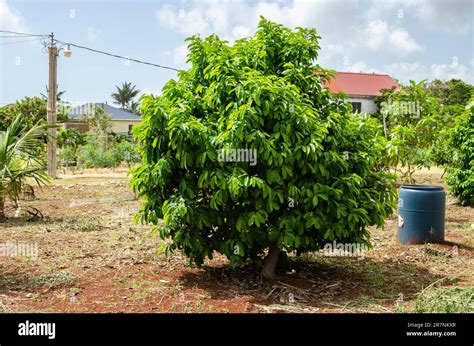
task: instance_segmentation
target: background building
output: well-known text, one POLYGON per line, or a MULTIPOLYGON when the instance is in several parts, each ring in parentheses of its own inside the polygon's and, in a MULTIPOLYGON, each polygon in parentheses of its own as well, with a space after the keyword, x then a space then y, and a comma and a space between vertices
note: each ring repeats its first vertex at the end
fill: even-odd
POLYGON ((138 115, 122 109, 114 107, 105 103, 89 103, 83 105, 72 108, 72 109, 68 116, 69 118, 67 122, 64 122, 63 126, 65 129, 70 128, 77 128, 80 132, 84 132, 88 131, 88 126, 81 120, 81 116, 92 114, 98 107, 102 108, 104 112, 111 115, 112 131, 118 134, 130 135, 132 127, 140 123, 141 119, 138 115))
POLYGON ((377 112, 377 107, 374 101, 377 96, 381 95, 381 90, 384 89, 399 88, 399 84, 393 78, 386 74, 364 73, 342 72, 337 72, 336 77, 329 82, 324 84, 332 93, 343 92, 347 94, 352 105, 353 111, 363 114, 368 113, 373 113, 377 112))

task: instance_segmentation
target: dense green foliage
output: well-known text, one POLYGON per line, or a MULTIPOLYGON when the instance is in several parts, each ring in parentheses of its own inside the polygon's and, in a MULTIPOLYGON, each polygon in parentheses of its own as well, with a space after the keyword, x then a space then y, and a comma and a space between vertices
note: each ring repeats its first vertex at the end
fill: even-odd
POLYGON ((45 172, 46 162, 43 148, 43 139, 46 133, 47 126, 39 122, 29 127, 24 124, 30 120, 18 115, 11 123, 6 130, 0 132, 0 222, 5 221, 5 205, 7 197, 16 205, 23 190, 28 183, 28 179, 35 182, 39 185, 44 184, 48 182, 48 178, 45 172))
POLYGON ((411 80, 409 85, 401 86, 399 90, 384 90, 381 96, 376 101, 382 111, 379 118, 383 124, 385 120, 385 131, 390 144, 390 158, 394 167, 399 169, 402 175, 402 179, 412 183, 414 182, 412 175, 416 167, 424 166, 428 167, 433 164, 445 166, 450 162, 452 154, 448 145, 450 134, 456 119, 462 112, 464 105, 444 105, 430 92, 424 81, 417 83, 411 80))
MULTIPOLYGON (((123 161, 127 164, 129 168, 140 161, 140 157, 134 144, 127 141, 122 141, 116 144, 114 136, 108 136, 105 144, 103 138, 91 134, 86 137, 86 144, 79 147, 77 154, 79 165, 83 168, 117 168, 123 161)), ((66 154, 70 155, 67 151, 66 154)))
POLYGON ((319 50, 318 37, 314 29, 298 28, 292 31, 280 25, 262 19, 254 36, 236 41, 233 46, 214 35, 203 39, 196 36, 189 38, 189 61, 192 66, 189 70, 179 72, 179 80, 171 80, 164 86, 162 96, 149 96, 142 98, 143 124, 133 129, 144 162, 132 170, 132 186, 143 203, 136 219, 156 225, 164 218, 164 227, 155 226, 162 239, 170 240, 163 247, 168 251, 179 249, 185 253, 193 263, 200 265, 216 251, 227 256, 233 265, 240 265, 250 260, 258 266, 265 249, 275 243, 280 250, 301 252, 317 250, 330 241, 369 242, 368 225, 382 225, 386 216, 393 211, 395 196, 393 177, 385 172, 380 161, 386 154, 386 144, 375 120, 366 120, 350 113, 350 105, 342 99, 332 97, 321 84, 322 79, 329 77, 328 71, 312 64, 319 50), (219 159, 219 150, 255 149, 257 162, 225 162, 219 159))
POLYGON ((474 205, 474 99, 466 108, 465 112, 457 118, 455 126, 451 134, 448 146, 450 147, 452 155, 452 159, 448 166, 448 183, 452 192, 459 200, 462 205, 474 205))
POLYGON ((453 154, 449 141, 456 119, 463 111, 474 90, 473 86, 456 79, 447 81, 435 80, 428 83, 424 81, 417 83, 410 81, 409 85, 403 86, 398 90, 383 90, 381 95, 375 101, 381 112, 373 115, 382 125, 385 119, 386 137, 390 140, 392 164, 400 169, 403 180, 414 182, 412 175, 416 167, 436 165, 446 168, 452 162, 453 154))
POLYGON ((39 122, 46 121, 47 111, 47 101, 37 97, 30 98, 26 97, 20 101, 18 101, 14 104, 5 106, 0 108, 0 130, 6 130, 13 122, 15 118, 20 115, 22 118, 22 126, 29 129, 39 122))
POLYGON ((438 99, 439 103, 443 105, 466 105, 469 100, 474 92, 474 86, 466 83, 461 80, 457 79, 452 79, 448 81, 442 81, 437 79, 425 85, 429 92, 438 99))
POLYGON ((436 117, 436 114, 440 106, 435 97, 430 94, 424 86, 424 81, 417 83, 411 80, 409 85, 400 87, 400 89, 396 90, 385 91, 384 96, 387 101, 381 103, 381 112, 385 118, 386 124, 386 131, 390 141, 390 155, 396 168, 397 164, 401 167, 402 179, 406 180, 411 183, 414 182, 412 175, 414 171, 414 165, 418 162, 423 162, 426 160, 418 158, 420 154, 424 154, 435 142, 439 124, 436 117))
MULTIPOLYGON (((2 107, 0 107, 0 130, 6 130, 13 122, 15 118, 19 115, 23 118, 22 125, 24 128, 29 129, 39 122, 46 123, 47 119, 47 101, 39 97, 26 97, 21 100, 13 104, 2 107)), ((57 117, 59 122, 67 119, 67 115, 62 112, 58 112, 57 117)))
POLYGON ((62 130, 57 133, 57 139, 58 147, 60 148, 59 155, 61 159, 60 161, 64 163, 67 167, 70 162, 77 162, 77 154, 78 150, 81 146, 86 144, 86 140, 85 135, 81 134, 77 129, 73 128, 69 128, 66 130, 62 130))

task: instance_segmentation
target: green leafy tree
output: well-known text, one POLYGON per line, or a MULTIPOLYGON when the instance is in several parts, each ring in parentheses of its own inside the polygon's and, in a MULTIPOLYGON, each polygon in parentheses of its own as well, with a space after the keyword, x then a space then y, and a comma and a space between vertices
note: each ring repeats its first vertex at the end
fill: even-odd
MULTIPOLYGON (((23 119, 22 124, 28 129, 32 127, 39 122, 43 123, 47 123, 47 101, 39 97, 26 97, 14 104, 0 107, 0 130, 6 130, 19 114, 23 119)), ((61 107, 57 115, 58 123, 67 120, 67 112, 62 111, 67 107, 61 107)))
POLYGON ((465 112, 456 120, 456 124, 451 134, 449 145, 452 151, 452 160, 448 166, 448 177, 447 181, 454 196, 456 196, 462 205, 474 206, 474 97, 466 108, 465 112))
POLYGON ((142 97, 143 123, 133 129, 144 162, 131 170, 133 188, 143 203, 136 220, 154 225, 161 238, 169 241, 160 246, 167 252, 179 249, 195 264, 200 265, 216 251, 228 257, 234 267, 249 262, 262 269, 263 277, 273 278, 280 253, 294 251, 301 253, 318 250, 331 241, 369 243, 369 225, 383 225, 385 217, 393 211, 396 194, 393 177, 383 169, 381 159, 387 153, 381 127, 350 112, 350 106, 345 99, 332 97, 320 82, 331 74, 314 64, 319 50, 319 37, 314 29, 299 28, 291 30, 262 18, 255 36, 236 41, 232 46, 213 35, 204 39, 195 36, 188 39, 190 69, 179 73, 179 80, 170 80, 163 89, 163 95, 142 97), (243 150, 247 159, 236 159, 236 150, 243 150), (161 218, 165 221, 162 227, 158 227, 161 218))
POLYGON ((428 152, 428 159, 437 165, 445 168, 442 177, 444 176, 447 167, 452 161, 453 155, 452 148, 449 142, 456 120, 463 112, 465 108, 458 105, 451 105, 447 106, 441 106, 438 113, 436 115, 438 132, 432 146, 428 152))
POLYGON ((138 103, 133 100, 140 92, 140 90, 135 88, 137 87, 129 82, 125 82, 120 86, 116 86, 117 91, 111 94, 111 97, 115 100, 114 103, 119 104, 121 108, 132 112, 137 111, 139 107, 138 103))
POLYGON ((136 146, 134 144, 127 141, 122 141, 115 146, 113 150, 114 150, 115 154, 120 162, 125 162, 130 169, 134 164, 141 162, 140 161, 140 155, 137 150, 136 146))
POLYGON ((33 180, 39 185, 46 184, 49 178, 45 172, 46 162, 44 150, 38 150, 43 147, 43 139, 46 134, 48 126, 39 122, 30 127, 25 126, 25 121, 31 120, 18 115, 11 123, 7 129, 0 132, 0 222, 4 222, 6 218, 5 213, 5 204, 8 197, 17 207, 22 192, 28 184, 28 180, 33 180))
POLYGON ((462 106, 466 105, 469 100, 472 96, 474 92, 474 88, 473 86, 458 79, 452 79, 448 81, 442 81, 437 79, 427 84, 427 89, 431 94, 437 98, 440 104, 445 105, 458 105, 462 106))
POLYGON ((46 122, 47 110, 47 101, 37 97, 32 98, 27 97, 13 104, 2 107, 0 113, 0 130, 6 130, 18 116, 22 116, 22 125, 26 128, 31 128, 39 122, 46 122))
POLYGON ((73 128, 69 128, 58 132, 57 137, 57 141, 58 145, 64 152, 64 157, 66 164, 70 161, 77 161, 77 156, 78 150, 81 146, 86 144, 86 140, 85 135, 81 134, 77 129, 73 128))
POLYGON ((409 85, 405 86, 401 86, 399 90, 391 90, 384 93, 385 101, 381 103, 381 112, 386 121, 386 132, 390 140, 390 156, 395 167, 400 166, 400 171, 402 174, 402 179, 411 183, 415 182, 413 175, 417 161, 421 161, 422 165, 429 166, 429 161, 426 157, 421 160, 416 156, 422 151, 425 155, 435 142, 440 128, 440 120, 438 114, 440 106, 435 97, 431 95, 424 86, 425 81, 418 82, 410 81, 409 85))
POLYGON ((105 112, 103 108, 99 106, 95 106, 92 112, 90 112, 87 114, 81 115, 80 120, 85 122, 89 126, 89 130, 96 135, 101 137, 106 136, 112 132, 112 116, 105 112))

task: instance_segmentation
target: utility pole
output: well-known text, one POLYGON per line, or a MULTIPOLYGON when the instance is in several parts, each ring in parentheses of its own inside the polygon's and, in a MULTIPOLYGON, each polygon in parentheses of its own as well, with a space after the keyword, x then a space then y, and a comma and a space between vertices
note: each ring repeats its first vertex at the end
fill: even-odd
MULTIPOLYGON (((50 42, 48 47, 49 61, 49 84, 47 110, 47 120, 49 125, 56 125, 57 121, 56 107, 57 93, 57 49, 54 37, 54 33, 51 33, 50 38, 50 42)), ((47 147, 48 155, 48 175, 52 178, 56 178, 57 161, 56 154, 57 151, 56 128, 48 128, 48 143, 47 147)))

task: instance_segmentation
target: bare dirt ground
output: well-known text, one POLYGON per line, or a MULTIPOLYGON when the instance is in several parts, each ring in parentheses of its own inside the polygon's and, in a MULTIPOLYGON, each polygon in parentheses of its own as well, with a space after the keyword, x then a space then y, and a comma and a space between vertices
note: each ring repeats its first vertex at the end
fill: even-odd
MULTIPOLYGON (((65 175, 41 190, 36 188, 36 200, 23 201, 23 205, 37 207, 45 217, 36 221, 27 221, 22 215, 12 216, 6 224, 0 225, 0 243, 19 243, 38 244, 39 255, 37 259, 26 257, 0 257, 0 311, 11 312, 296 312, 385 312, 412 311, 416 296, 429 286, 437 284, 448 287, 474 287, 474 213, 472 208, 459 206, 449 194, 447 202, 446 240, 444 244, 434 244, 402 246, 396 240, 396 215, 386 221, 385 229, 372 229, 373 248, 363 258, 327 257, 321 252, 293 258, 292 270, 274 282, 263 282, 259 273, 250 268, 232 269, 227 266, 227 260, 219 255, 203 268, 190 268, 186 259, 177 254, 167 257, 155 251, 160 240, 150 232, 151 227, 133 224, 133 216, 140 206, 128 186, 128 179, 124 171, 94 171, 65 175)), ((440 184, 441 170, 433 169, 418 172, 416 178, 420 184, 440 184)))

